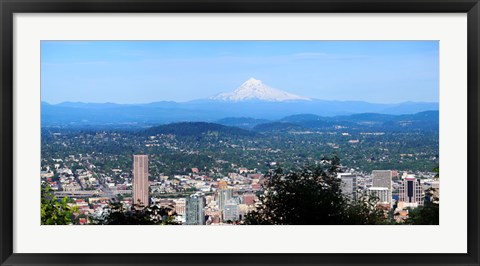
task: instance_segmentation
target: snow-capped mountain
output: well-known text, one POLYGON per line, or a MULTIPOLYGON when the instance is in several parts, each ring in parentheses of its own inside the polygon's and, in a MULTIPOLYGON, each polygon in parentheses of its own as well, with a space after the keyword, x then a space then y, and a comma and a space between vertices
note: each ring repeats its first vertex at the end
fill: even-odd
POLYGON ((239 87, 232 92, 222 93, 210 98, 215 100, 234 101, 258 100, 274 102, 278 102, 298 100, 311 100, 311 99, 286 92, 281 90, 275 89, 265 84, 261 81, 254 78, 250 78, 239 87))

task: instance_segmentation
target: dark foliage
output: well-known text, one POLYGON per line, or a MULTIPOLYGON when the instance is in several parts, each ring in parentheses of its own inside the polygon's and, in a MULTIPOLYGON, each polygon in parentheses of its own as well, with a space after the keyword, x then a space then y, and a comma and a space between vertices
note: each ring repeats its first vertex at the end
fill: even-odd
POLYGON ((439 205, 438 203, 430 202, 425 202, 425 204, 423 207, 419 207, 412 210, 410 210, 408 219, 406 219, 405 224, 420 225, 439 225, 439 205))
POLYGON ((321 167, 307 168, 297 172, 293 172, 285 173, 280 169, 270 173, 266 176, 265 193, 260 196, 261 204, 252 212, 247 215, 245 220, 245 224, 299 225, 320 225, 365 224, 375 224, 384 223, 385 217, 382 211, 375 208, 373 201, 361 200, 352 204, 341 192, 341 181, 336 176, 339 169, 339 159, 334 157, 323 161, 325 162, 321 167))
POLYGON ((104 215, 93 220, 93 224, 108 225, 174 225, 179 223, 174 221, 175 215, 176 215, 172 207, 146 206, 148 207, 137 205, 129 210, 124 207, 122 203, 111 201, 108 207, 104 208, 104 215))

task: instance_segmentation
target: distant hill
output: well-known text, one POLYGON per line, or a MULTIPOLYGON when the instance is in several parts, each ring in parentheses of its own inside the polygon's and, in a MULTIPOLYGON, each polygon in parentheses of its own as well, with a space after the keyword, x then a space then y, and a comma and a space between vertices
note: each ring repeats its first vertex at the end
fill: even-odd
POLYGON ((222 124, 248 128, 252 128, 257 124, 267 122, 262 120, 276 121, 285 119, 281 121, 297 123, 294 121, 288 121, 285 117, 301 114, 307 114, 312 117, 303 117, 303 121, 333 121, 324 117, 347 116, 354 114, 374 113, 376 114, 395 115, 412 114, 425 111, 438 110, 438 103, 413 103, 409 102, 404 104, 377 104, 354 101, 328 101, 313 99, 300 101, 263 101, 255 100, 235 101, 213 100, 198 100, 187 102, 171 102, 165 101, 146 104, 83 103, 73 102, 67 102, 59 104, 49 104, 42 101, 41 110, 41 116, 42 126, 94 125, 130 124, 147 125, 156 125, 188 121, 207 122, 218 122, 222 124), (257 120, 240 119, 227 121, 223 118, 249 118, 257 120))
POLYGON ((326 118, 318 115, 312 114, 296 114, 298 115, 293 115, 282 118, 280 121, 285 122, 295 122, 314 121, 325 121, 328 119, 326 118))
POLYGON ((253 128, 254 131, 263 132, 275 132, 282 131, 280 132, 296 131, 305 130, 305 127, 304 127, 300 125, 286 122, 272 122, 270 123, 259 124, 253 128))
POLYGON ((380 123, 394 120, 398 116, 394 115, 385 114, 373 113, 362 113, 360 114, 354 114, 347 116, 340 116, 332 117, 331 120, 336 121, 345 121, 358 123, 367 122, 371 122, 380 123))
POLYGON ((288 116, 281 119, 280 121, 283 122, 296 124, 306 128, 317 129, 326 129, 336 126, 340 126, 352 128, 368 128, 382 130, 410 130, 414 129, 419 130, 438 130, 439 122, 439 111, 426 111, 414 114, 392 115, 373 113, 366 113, 343 116, 323 117, 311 114, 304 114, 288 116))
POLYGON ((426 121, 439 122, 439 111, 423 111, 425 112, 421 112, 413 114, 401 115, 397 116, 397 120, 403 120, 422 121, 426 121))
POLYGON ((438 103, 424 103, 414 102, 408 101, 410 102, 406 102, 390 105, 391 106, 387 106, 379 113, 390 114, 394 114, 398 115, 403 114, 413 114, 430 110, 437 110, 438 112, 438 103))
POLYGON ((257 125, 259 124, 271 122, 269 120, 263 119, 257 119, 249 117, 228 117, 216 121, 215 123, 216 123, 228 126, 232 126, 247 129, 251 129, 257 125))
POLYGON ((234 136, 255 136, 256 133, 246 130, 235 127, 231 127, 213 123, 199 122, 183 122, 179 123, 175 123, 163 125, 152 127, 143 132, 147 135, 170 134, 181 136, 202 136, 206 135, 225 136, 229 137, 234 136))
POLYGON ((280 122, 296 124, 303 127, 304 128, 317 129, 328 128, 334 126, 335 123, 333 122, 332 118, 328 117, 324 117, 312 114, 297 114, 299 115, 294 115, 285 117, 280 120, 280 122))

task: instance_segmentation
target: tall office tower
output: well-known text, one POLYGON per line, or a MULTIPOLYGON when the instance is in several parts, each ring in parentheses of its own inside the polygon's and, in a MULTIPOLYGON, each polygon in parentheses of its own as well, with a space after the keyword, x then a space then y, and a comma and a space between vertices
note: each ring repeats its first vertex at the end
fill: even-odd
POLYGON ((186 217, 186 224, 189 225, 201 225, 205 224, 205 216, 204 212, 205 202, 205 194, 200 192, 196 193, 186 197, 186 203, 185 207, 186 217))
POLYGON ((225 202, 224 210, 223 214, 223 218, 224 222, 227 221, 238 221, 239 219, 239 209, 237 201, 233 199, 229 199, 229 200, 225 202))
POLYGON ((374 197, 378 199, 377 205, 378 204, 390 204, 389 199, 390 194, 388 188, 382 187, 371 187, 367 189, 367 193, 368 197, 374 197))
POLYGON ((343 194, 351 201, 356 201, 358 198, 357 192, 358 188, 357 183, 357 176, 350 173, 339 173, 338 172, 337 177, 341 179, 341 184, 342 194, 343 194))
POLYGON ((175 212, 179 215, 184 216, 185 214, 186 202, 184 198, 180 198, 182 199, 175 199, 175 212))
POLYGON ((133 204, 145 206, 149 206, 149 194, 148 171, 148 155, 133 155, 133 204))
POLYGON ((373 170, 372 173, 372 186, 375 187, 380 187, 387 188, 388 190, 388 203, 392 205, 392 171, 388 170, 373 170))
POLYGON ((218 195, 218 202, 219 210, 223 211, 224 209, 225 203, 232 198, 233 194, 233 189, 221 189, 217 191, 218 195))
POLYGON ((403 207, 414 207, 423 206, 423 192, 422 187, 419 180, 412 175, 408 175, 407 177, 403 179, 403 183, 399 189, 399 203, 403 201, 403 207))

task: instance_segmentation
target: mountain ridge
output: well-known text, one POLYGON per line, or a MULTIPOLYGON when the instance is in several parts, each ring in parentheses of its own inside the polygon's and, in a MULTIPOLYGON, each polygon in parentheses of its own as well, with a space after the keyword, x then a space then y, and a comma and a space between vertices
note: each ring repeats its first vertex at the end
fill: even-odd
POLYGON ((276 121, 266 121, 247 128, 243 128, 241 122, 246 121, 256 121, 245 117, 237 118, 240 123, 238 126, 231 122, 235 118, 227 118, 214 123, 206 122, 180 122, 154 126, 144 131, 146 135, 171 134, 184 137, 190 136, 243 137, 253 137, 260 133, 267 137, 269 133, 276 132, 284 133, 293 132, 310 132, 319 130, 336 131, 350 131, 350 132, 367 130, 396 132, 403 131, 438 131, 439 120, 438 119, 439 111, 427 111, 409 115, 386 115, 371 113, 359 114, 347 116, 327 117, 321 117, 309 114, 302 114, 285 117, 276 121), (222 120, 231 124, 228 125, 222 124, 222 120))
MULTIPOLYGON (((249 117, 260 120, 277 120, 290 115, 306 113, 323 116, 329 116, 348 115, 360 113, 376 113, 393 115, 406 114, 411 114, 429 110, 438 110, 439 103, 423 102, 414 102, 410 101, 402 103, 387 104, 383 103, 372 103, 361 101, 346 101, 313 99, 272 88, 255 78, 250 78, 234 91, 227 93, 222 93, 210 98, 197 99, 185 102, 163 101, 136 104, 102 103, 64 102, 56 104, 41 102, 41 113, 42 125, 84 125, 121 124, 130 123, 148 125, 187 121, 212 122, 229 117, 249 117)), ((244 122, 244 128, 251 128, 262 122, 253 120, 244 122)), ((238 124, 238 120, 232 122, 238 124)))
MULTIPOLYGON (((390 105, 381 105, 364 102, 358 104, 351 102, 341 102, 313 101, 256 102, 247 101, 241 102, 210 101, 177 103, 171 102, 159 102, 147 104, 124 105, 77 103, 73 105, 65 104, 55 104, 41 103, 41 117, 43 126, 48 125, 114 124, 131 123, 150 125, 187 121, 198 121, 211 122, 230 117, 246 117, 263 120, 278 120, 291 115, 302 114, 310 114, 325 117, 329 117, 365 113, 374 113, 394 115, 407 114, 412 114, 430 110, 438 110, 438 103, 419 103, 412 107, 411 103, 407 104, 405 108, 400 104, 390 105)), ((249 128, 260 121, 244 121, 249 128)))

